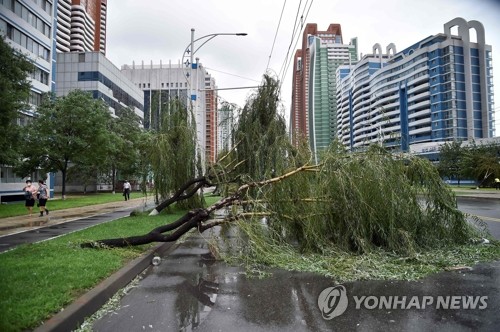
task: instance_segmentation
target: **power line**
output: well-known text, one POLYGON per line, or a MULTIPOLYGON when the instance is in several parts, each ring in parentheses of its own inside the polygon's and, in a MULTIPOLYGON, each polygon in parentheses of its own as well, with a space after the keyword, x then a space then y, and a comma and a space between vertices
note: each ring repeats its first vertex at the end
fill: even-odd
MULTIPOLYGON (((282 67, 283 72, 280 69, 280 73, 282 73, 282 78, 281 76, 279 89, 281 92, 281 87, 286 76, 289 66, 293 61, 291 61, 294 55, 289 56, 290 47, 291 47, 293 40, 293 35, 292 37, 291 44, 290 44, 288 52, 282 67)), ((297 38, 294 47, 295 49, 297 44, 300 39, 300 33, 302 30, 306 21, 314 0, 311 0, 311 1, 307 10, 304 17, 304 13, 306 9, 308 1, 305 3, 301 17, 301 20, 300 31, 297 35, 297 38)))
POLYGON ((299 3, 294 23, 294 28, 293 26, 292 34, 289 46, 285 58, 284 63, 283 63, 279 73, 278 72, 278 76, 280 76, 283 69, 288 58, 295 36, 297 29, 299 25, 297 24, 300 10, 302 0, 299 3))
POLYGON ((230 90, 247 89, 251 89, 260 87, 258 86, 241 86, 243 87, 239 87, 221 88, 210 88, 200 89, 197 91, 213 91, 226 90, 230 90))
POLYGON ((268 60, 268 61, 265 72, 266 70, 266 73, 269 68, 269 64, 271 59, 275 44, 277 36, 281 22, 286 4, 286 0, 285 0, 283 5, 278 24, 275 34, 271 50, 268 60))
POLYGON ((205 69, 221 73, 232 76, 248 80, 256 82, 260 82, 259 80, 255 80, 255 79, 248 78, 238 75, 229 73, 222 71, 207 67, 205 67, 205 69))

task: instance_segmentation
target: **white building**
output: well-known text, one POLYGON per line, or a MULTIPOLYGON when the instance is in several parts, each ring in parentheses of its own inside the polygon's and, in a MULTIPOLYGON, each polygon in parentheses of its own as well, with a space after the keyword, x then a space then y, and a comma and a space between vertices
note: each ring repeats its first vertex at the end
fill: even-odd
MULTIPOLYGON (((207 158, 207 153, 210 155, 211 148, 207 149, 208 144, 212 139, 210 135, 210 123, 211 125, 210 111, 207 111, 207 107, 216 111, 216 105, 212 102, 207 103, 207 96, 214 93, 215 82, 210 75, 205 69, 202 64, 196 64, 196 68, 192 70, 193 79, 192 77, 193 86, 190 90, 191 74, 191 70, 179 62, 173 65, 169 60, 169 64, 152 64, 154 63, 136 65, 134 62, 132 65, 123 65, 121 69, 122 74, 128 78, 137 87, 143 91, 144 115, 144 128, 153 130, 158 128, 162 107, 172 99, 178 99, 188 108, 192 108, 195 116, 197 135, 197 145, 202 159, 202 166, 207 158), (193 94, 197 97, 193 99, 187 97, 193 94)), ((213 97, 208 99, 213 101, 213 97)))
POLYGON ((143 110, 144 108, 142 91, 135 85, 113 64, 100 52, 72 52, 70 53, 57 53, 57 75, 55 92, 57 96, 64 96, 73 90, 78 89, 92 93, 93 98, 105 100, 114 116, 117 109, 129 107, 143 120, 144 116, 143 110))

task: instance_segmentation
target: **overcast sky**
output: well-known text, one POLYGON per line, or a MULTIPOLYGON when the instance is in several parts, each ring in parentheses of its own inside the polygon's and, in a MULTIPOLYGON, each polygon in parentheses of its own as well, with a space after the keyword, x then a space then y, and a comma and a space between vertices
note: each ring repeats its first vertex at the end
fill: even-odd
MULTIPOLYGON (((195 38, 215 33, 249 33, 246 37, 218 36, 200 48, 196 55, 214 78, 219 88, 245 87, 259 85, 267 68, 282 81, 282 100, 287 115, 290 107, 293 58, 296 49, 301 47, 302 30, 293 29, 296 24, 318 23, 318 30, 326 30, 330 23, 341 24, 344 44, 354 37, 358 37, 358 51, 363 54, 370 53, 374 44, 379 42, 383 50, 392 41, 398 52, 428 36, 444 32, 443 24, 456 17, 480 21, 485 27, 486 43, 492 45, 496 102, 497 136, 500 135, 500 1, 490 0, 418 0, 414 1, 398 0, 361 0, 355 1, 335 0, 142 0, 108 0, 107 29, 107 57, 118 67, 131 63, 159 64, 178 63, 191 40, 191 28, 195 28, 195 38)), ((219 91, 221 99, 243 106, 248 94, 254 91, 250 89, 219 91)))

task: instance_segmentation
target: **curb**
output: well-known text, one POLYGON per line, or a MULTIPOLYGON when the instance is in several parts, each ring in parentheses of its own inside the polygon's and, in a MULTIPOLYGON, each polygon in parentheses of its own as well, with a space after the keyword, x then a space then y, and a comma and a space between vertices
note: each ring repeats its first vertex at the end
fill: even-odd
POLYGON ((150 266, 152 258, 157 254, 162 255, 168 254, 177 248, 180 243, 174 242, 160 244, 152 249, 147 253, 131 261, 124 267, 107 278, 88 292, 77 299, 72 303, 61 311, 46 321, 40 326, 32 331, 37 332, 43 332, 50 331, 63 332, 75 330, 83 323, 85 319, 93 314, 97 311, 119 290, 124 287, 129 283, 138 275, 150 266))
POLYGON ((471 195, 463 194, 465 195, 455 194, 455 197, 458 198, 463 198, 476 199, 493 200, 500 200, 500 195, 499 197, 485 196, 475 195, 471 195))

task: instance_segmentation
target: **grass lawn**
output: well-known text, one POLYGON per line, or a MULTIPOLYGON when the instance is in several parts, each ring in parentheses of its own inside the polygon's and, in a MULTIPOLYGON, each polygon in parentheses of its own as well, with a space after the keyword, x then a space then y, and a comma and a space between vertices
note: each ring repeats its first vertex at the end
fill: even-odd
MULTIPOLYGON (((157 216, 140 216, 128 217, 102 224, 44 242, 22 245, 10 251, 0 254, 0 275, 1 279, 0 288, 0 331, 21 331, 35 328, 52 315, 58 312, 94 286, 155 245, 156 244, 125 248, 103 249, 81 249, 79 243, 108 238, 123 237, 143 234, 158 226, 171 222, 179 218, 186 211, 173 210, 172 214, 161 214, 157 216)), ((209 206, 220 198, 218 197, 209 197, 205 198, 209 206)))
MULTIPOLYGON (((93 193, 82 195, 67 195, 67 199, 63 200, 58 197, 51 199, 47 203, 47 208, 50 210, 57 210, 66 209, 85 206, 120 201, 124 200, 121 193, 117 192, 116 194, 108 193, 93 193)), ((11 217, 13 216, 26 215, 27 211, 24 205, 24 201, 5 204, 0 204, 0 218, 11 217)), ((141 192, 133 192, 131 195, 131 199, 145 197, 141 192)))

